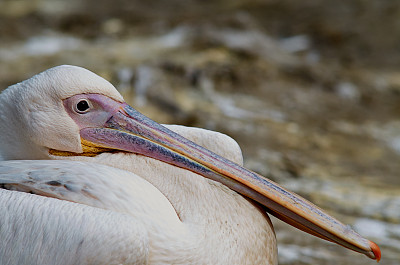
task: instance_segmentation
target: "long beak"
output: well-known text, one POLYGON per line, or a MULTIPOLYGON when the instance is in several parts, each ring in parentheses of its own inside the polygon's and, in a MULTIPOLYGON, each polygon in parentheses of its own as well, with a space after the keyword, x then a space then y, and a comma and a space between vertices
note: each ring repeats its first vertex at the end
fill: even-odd
POLYGON ((120 109, 106 122, 102 128, 85 128, 81 130, 81 137, 97 146, 110 149, 115 149, 144 155, 192 171, 212 180, 220 182, 241 194, 252 199, 265 206, 271 214, 288 223, 306 232, 364 254, 370 258, 379 260, 381 256, 379 247, 374 243, 362 237, 350 228, 327 214, 310 202, 300 196, 285 189, 277 184, 218 155, 190 141, 155 122, 138 112, 128 105, 124 103, 120 109))

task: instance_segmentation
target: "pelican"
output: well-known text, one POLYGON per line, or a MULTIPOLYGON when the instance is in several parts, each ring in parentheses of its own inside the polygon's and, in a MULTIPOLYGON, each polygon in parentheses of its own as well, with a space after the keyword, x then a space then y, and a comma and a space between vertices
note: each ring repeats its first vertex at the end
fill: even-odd
POLYGON ((86 69, 74 66, 59 66, 47 70, 27 80, 7 88, 0 94, 0 156, 4 161, 0 162, 0 264, 277 264, 277 245, 273 228, 266 211, 301 230, 378 260, 381 254, 377 244, 364 238, 305 199, 244 168, 240 149, 235 141, 223 134, 202 129, 171 125, 163 126, 151 120, 128 105, 114 87, 107 81, 86 69))

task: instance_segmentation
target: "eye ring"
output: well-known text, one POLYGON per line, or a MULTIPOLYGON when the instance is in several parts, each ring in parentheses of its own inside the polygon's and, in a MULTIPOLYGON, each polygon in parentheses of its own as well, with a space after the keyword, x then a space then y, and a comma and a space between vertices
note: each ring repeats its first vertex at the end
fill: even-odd
POLYGON ((92 106, 90 102, 86 99, 80 99, 74 106, 74 111, 80 114, 84 114, 88 112, 91 108, 92 106))

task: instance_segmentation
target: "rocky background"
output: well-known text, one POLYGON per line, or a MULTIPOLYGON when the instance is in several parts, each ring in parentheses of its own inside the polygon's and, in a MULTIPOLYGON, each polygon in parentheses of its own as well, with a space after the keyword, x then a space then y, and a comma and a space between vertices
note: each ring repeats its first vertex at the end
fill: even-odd
MULTIPOLYGON (((383 257, 380 264, 400 264, 400 254, 400 2, 395 0, 368 1, 358 0, 319 1, 273 0, 172 0, 166 1, 112 0, 68 0, 0 0, 0 90, 53 66, 67 64, 83 66, 110 80, 137 109, 160 123, 174 123, 207 128, 225 133, 236 139, 242 146, 246 167, 274 180, 308 198, 380 245, 383 257)), ((279 264, 376 264, 372 260, 337 246, 304 234, 274 219, 279 245, 279 264)))

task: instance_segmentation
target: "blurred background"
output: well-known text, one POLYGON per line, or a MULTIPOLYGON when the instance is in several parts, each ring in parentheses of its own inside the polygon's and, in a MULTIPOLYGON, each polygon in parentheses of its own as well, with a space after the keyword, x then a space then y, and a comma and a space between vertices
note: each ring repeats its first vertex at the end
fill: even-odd
MULTIPOLYGON (((242 147, 246 167, 276 181, 314 202, 362 234, 380 245, 383 257, 381 264, 400 264, 400 256, 400 2, 395 0, 368 1, 364 0, 306 1, 288 0, 173 0, 167 1, 107 0, 0 0, 0 90, 53 66, 67 64, 85 67, 111 81, 131 104, 144 114, 161 123, 171 123, 201 127, 226 133, 236 139, 242 147)), ((279 264, 376 264, 365 257, 300 232, 279 221, 274 219, 279 246, 279 264)))

